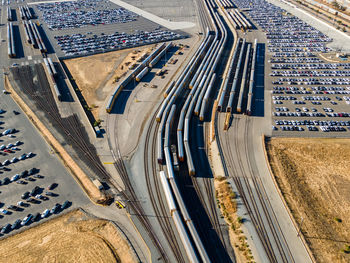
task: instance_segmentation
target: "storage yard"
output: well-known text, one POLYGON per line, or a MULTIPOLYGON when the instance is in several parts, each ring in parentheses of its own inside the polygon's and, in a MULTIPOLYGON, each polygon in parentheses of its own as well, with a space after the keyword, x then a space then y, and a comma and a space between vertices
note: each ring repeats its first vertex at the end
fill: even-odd
POLYGON ((286 200, 291 211, 318 262, 349 262, 350 258, 347 247, 350 243, 349 237, 350 235, 350 213, 349 209, 350 205, 350 177, 349 173, 350 167, 349 159, 350 153, 350 139, 325 139, 317 138, 313 139, 301 138, 273 138, 266 141, 266 146, 271 167, 278 184, 283 195, 286 200))
POLYGON ((153 45, 148 47, 141 47, 137 49, 129 49, 118 51, 114 51, 107 54, 100 54, 79 58, 64 60, 64 62, 87 103, 91 110, 96 120, 98 120, 100 107, 103 107, 106 96, 110 93, 118 82, 129 69, 130 66, 137 61, 140 57, 151 49, 153 45))
POLYGON ((84 263, 89 262, 123 262, 127 263, 138 262, 134 254, 126 240, 124 235, 111 222, 94 218, 80 210, 76 210, 50 221, 39 225, 23 232, 0 241, 0 254, 5 255, 0 262, 78 262, 84 263))
MULTIPOLYGON (((3 25, 0 32, 4 39, 2 57, 6 90, 0 96, 5 102, 0 114, 4 116, 4 144, 0 146, 2 173, 7 176, 1 180, 0 231, 4 241, 20 239, 2 248, 33 249, 25 258, 28 262, 44 249, 49 253, 39 255, 41 261, 98 261, 134 262, 134 257, 126 253, 128 245, 119 248, 120 242, 110 235, 115 231, 110 222, 93 219, 79 211, 57 217, 74 209, 82 207, 100 217, 118 221, 122 229, 133 231, 131 241, 140 261, 189 262, 234 262, 254 260, 258 262, 312 262, 312 257, 292 221, 270 174, 261 138, 262 133, 275 138, 267 141, 272 169, 298 224, 317 260, 323 262, 349 261, 349 197, 350 180, 347 174, 349 167, 350 142, 333 137, 348 137, 350 130, 350 62, 332 60, 342 36, 336 36, 294 14, 297 7, 282 0, 154 0, 150 1, 86 0, 29 3, 20 5, 13 0, 2 0, 1 16, 6 16, 8 23, 3 25), (50 144, 40 148, 38 136, 26 122, 16 122, 26 112, 50 144), (72 170, 72 176, 63 169, 49 169, 58 165, 55 154, 72 170), (213 167, 219 167, 223 178, 215 181, 213 167), (285 139, 286 136, 311 137, 316 139, 285 139), (17 110, 10 96, 19 104, 24 112, 17 110), (33 242, 24 233, 40 241, 31 248, 33 242), (103 206, 91 204, 79 185, 92 201, 103 206), (280 7, 288 4, 289 12, 280 7), (326 141, 318 137, 332 137, 326 141), (219 150, 210 153, 210 147, 219 150)), ((11 250, 15 262, 20 255, 11 250)))
POLYGON ((32 6, 35 11, 52 46, 59 57, 71 57, 82 56, 95 53, 99 53, 141 46, 143 45, 183 38, 185 35, 180 32, 174 32, 162 27, 155 23, 144 18, 109 1, 104 0, 94 1, 89 0, 85 1, 77 0, 79 1, 68 1, 57 3, 44 3, 32 6))

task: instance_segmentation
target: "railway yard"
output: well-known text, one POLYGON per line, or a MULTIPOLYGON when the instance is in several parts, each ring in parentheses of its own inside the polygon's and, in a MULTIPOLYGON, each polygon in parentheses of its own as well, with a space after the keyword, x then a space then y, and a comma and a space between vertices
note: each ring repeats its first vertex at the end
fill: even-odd
POLYGON ((348 180, 345 174, 347 146, 350 132, 350 61, 339 49, 346 52, 349 36, 290 2, 275 0, 175 0, 121 1, 117 0, 33 1, 2 0, 0 16, 0 58, 1 64, 0 127, 0 241, 5 247, 14 246, 9 255, 12 261, 32 261, 35 256, 45 261, 52 259, 67 261, 64 241, 56 251, 52 250, 53 240, 61 239, 68 243, 78 234, 73 262, 93 262, 98 258, 104 262, 343 262, 349 261, 349 243, 347 239, 348 197, 345 190, 348 180), (39 256, 37 243, 31 249, 26 245, 37 241, 46 247, 48 254, 39 256), (92 238, 88 252, 83 232, 101 236, 101 240, 92 238), (25 246, 21 255, 15 251, 25 246), (330 203, 319 192, 325 193, 330 203))

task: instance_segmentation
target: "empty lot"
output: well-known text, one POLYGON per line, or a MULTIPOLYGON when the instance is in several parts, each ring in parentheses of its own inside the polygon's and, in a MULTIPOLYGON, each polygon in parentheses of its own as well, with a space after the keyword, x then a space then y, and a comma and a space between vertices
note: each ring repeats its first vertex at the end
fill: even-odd
POLYGON ((285 198, 299 226, 302 218, 304 219, 301 227, 304 235, 315 257, 318 262, 350 262, 350 253, 349 249, 350 241, 350 173, 350 163, 349 159, 350 153, 350 139, 325 139, 317 138, 313 139, 299 138, 272 138, 266 142, 270 164, 274 175, 285 198))
POLYGON ((0 262, 99 262, 136 262, 134 255, 131 252, 128 244, 118 230, 109 221, 92 218, 78 209, 67 214, 47 222, 16 235, 0 241, 0 255, 6 255, 6 260, 4 257, 0 258, 0 262))

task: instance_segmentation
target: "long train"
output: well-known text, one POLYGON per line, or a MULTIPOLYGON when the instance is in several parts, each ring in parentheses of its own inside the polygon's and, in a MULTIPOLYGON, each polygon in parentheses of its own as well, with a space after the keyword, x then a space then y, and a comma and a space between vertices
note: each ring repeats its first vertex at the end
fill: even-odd
POLYGON ((113 93, 110 97, 107 103, 106 110, 107 113, 110 113, 118 96, 123 89, 134 79, 137 81, 141 81, 142 78, 149 72, 151 64, 153 67, 156 63, 153 59, 158 59, 157 63, 161 57, 160 58, 160 54, 161 52, 163 56, 172 46, 172 43, 169 43, 167 46, 166 43, 163 43, 155 50, 139 65, 116 87, 113 93), (165 50, 164 54, 162 52, 165 50))
MULTIPOLYGON (((211 21, 215 28, 215 36, 207 29, 206 35, 196 52, 184 70, 175 83, 171 83, 165 94, 165 98, 159 109, 155 120, 160 123, 157 136, 157 162, 166 164, 169 180, 183 216, 184 220, 187 225, 194 243, 203 262, 211 262, 194 226, 190 217, 189 217, 175 180, 173 168, 173 162, 171 158, 170 143, 170 125, 173 121, 177 99, 182 97, 184 93, 188 93, 186 100, 182 106, 177 128, 177 137, 178 159, 181 161, 187 161, 188 173, 193 176, 195 172, 190 146, 190 122, 193 114, 200 116, 200 120, 204 119, 206 109, 209 103, 210 94, 216 78, 215 70, 221 58, 227 39, 227 31, 218 14, 214 9, 215 5, 211 0, 206 0, 205 4, 208 11, 211 21)), ((193 258, 193 246, 182 239, 190 261, 197 262, 193 258)), ((169 206, 176 213, 177 209, 172 206, 169 199, 169 206)), ((168 188, 164 182, 164 187, 168 188)), ((181 234, 186 236, 186 233, 181 234)))
POLYGON ((8 55, 11 59, 12 58, 16 57, 16 53, 15 42, 13 31, 13 26, 12 22, 11 22, 7 24, 7 28, 8 50, 8 55))
POLYGON ((60 92, 55 79, 55 75, 57 75, 57 72, 51 59, 52 58, 43 58, 45 66, 48 72, 53 83, 53 89, 56 96, 61 102, 62 98, 61 92, 60 92))

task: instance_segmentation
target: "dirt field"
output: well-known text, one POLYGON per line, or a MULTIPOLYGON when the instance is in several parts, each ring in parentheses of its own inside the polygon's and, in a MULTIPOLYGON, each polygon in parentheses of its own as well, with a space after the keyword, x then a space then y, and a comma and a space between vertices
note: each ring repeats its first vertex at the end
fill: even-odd
POLYGON ((271 167, 275 177, 286 200, 299 226, 302 218, 304 219, 301 228, 304 235, 315 257, 318 262, 350 262, 350 169, 350 139, 313 139, 291 138, 273 138, 267 141, 266 146, 271 167))
POLYGON ((150 51, 154 45, 149 45, 151 46, 123 50, 111 52, 78 58, 70 59, 64 61, 70 73, 74 79, 92 112, 96 120, 99 119, 99 107, 103 106, 103 103, 107 96, 116 85, 114 81, 116 77, 122 77, 128 69, 128 67, 144 54, 150 51))
POLYGON ((49 221, 23 232, 0 241, 0 262, 28 262, 79 262, 83 263, 112 262, 137 262, 134 255, 131 252, 128 244, 120 234, 118 230, 109 222, 105 220, 98 220, 88 216, 78 209, 60 217, 49 221))
POLYGON ((236 263, 249 263, 254 262, 254 258, 244 235, 241 230, 242 218, 237 216, 237 209, 236 196, 229 184, 226 177, 216 177, 214 184, 216 191, 216 198, 222 214, 223 214, 226 222, 229 226, 229 233, 230 241, 231 245, 234 250, 236 257, 236 263))

